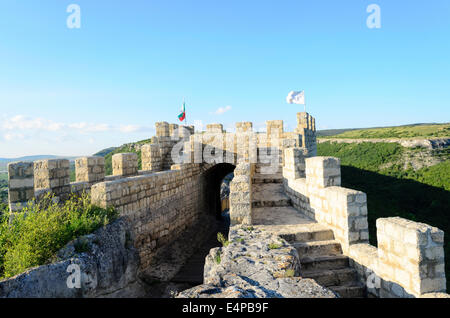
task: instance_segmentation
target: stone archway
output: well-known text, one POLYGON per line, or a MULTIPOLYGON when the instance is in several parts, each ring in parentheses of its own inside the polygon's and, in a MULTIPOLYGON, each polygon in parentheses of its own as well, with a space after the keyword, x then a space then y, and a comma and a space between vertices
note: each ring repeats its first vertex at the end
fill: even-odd
POLYGON ((221 211, 222 213, 221 205, 220 190, 222 181, 228 174, 233 172, 235 168, 235 165, 227 163, 219 163, 207 170, 204 174, 206 189, 205 188, 206 200, 206 210, 212 213, 219 219, 221 218, 221 211))
POLYGON ((193 254, 187 261, 171 281, 172 283, 179 284, 189 284, 193 286, 203 283, 203 271, 205 259, 211 248, 217 247, 221 246, 217 239, 217 235, 220 231, 226 238, 228 236, 229 226, 230 226, 229 219, 222 218, 221 200, 220 196, 221 186, 224 177, 233 172, 235 168, 234 164, 224 163, 220 163, 213 166, 204 172, 202 176, 204 182, 205 204, 206 212, 215 216, 216 220, 214 225, 214 229, 209 236, 201 244, 193 254))

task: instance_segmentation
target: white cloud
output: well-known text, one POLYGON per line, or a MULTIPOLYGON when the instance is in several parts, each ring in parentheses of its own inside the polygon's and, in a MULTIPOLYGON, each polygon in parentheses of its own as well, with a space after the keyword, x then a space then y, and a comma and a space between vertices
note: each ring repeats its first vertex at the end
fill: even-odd
POLYGON ((132 124, 116 126, 103 123, 73 122, 71 123, 57 122, 39 117, 35 118, 32 118, 21 115, 16 115, 11 117, 1 116, 4 118, 0 118, 0 131, 4 131, 3 140, 10 141, 21 139, 27 139, 39 136, 42 138, 41 133, 46 135, 51 134, 58 133, 58 136, 53 135, 53 137, 64 138, 71 138, 78 134, 84 135, 88 134, 106 132, 134 133, 136 132, 155 131, 152 127, 147 126, 133 125, 132 124))
POLYGON ((121 132, 128 133, 139 131, 141 128, 141 126, 135 125, 121 125, 119 129, 121 132))
POLYGON ((7 133, 3 135, 3 138, 7 141, 17 140, 21 140, 25 138, 26 137, 22 134, 18 133, 7 133))
POLYGON ((228 105, 224 107, 220 107, 216 110, 214 114, 219 115, 221 115, 231 110, 233 108, 229 105, 228 105))
POLYGON ((17 115, 8 119, 4 119, 1 126, 2 130, 29 130, 33 129, 44 130, 55 130, 55 128, 61 124, 56 123, 40 118, 28 118, 22 115, 17 115))
POLYGON ((108 124, 100 123, 100 124, 81 122, 77 123, 72 123, 67 125, 67 127, 77 130, 83 133, 94 132, 105 132, 110 130, 111 128, 108 124))

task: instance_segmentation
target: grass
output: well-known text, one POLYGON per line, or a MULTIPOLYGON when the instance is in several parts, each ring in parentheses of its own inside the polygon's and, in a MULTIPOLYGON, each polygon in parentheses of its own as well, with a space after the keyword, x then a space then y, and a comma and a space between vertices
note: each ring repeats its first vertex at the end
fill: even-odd
POLYGON ((292 269, 287 269, 285 272, 285 276, 286 278, 290 278, 294 277, 295 273, 296 272, 292 269))
POLYGON ((280 244, 274 243, 270 243, 268 246, 268 248, 272 250, 273 249, 278 249, 282 247, 282 245, 280 244))
POLYGON ((327 138, 347 138, 351 139, 368 138, 427 138, 446 137, 450 137, 450 122, 445 124, 435 124, 413 125, 402 126, 381 128, 359 129, 347 131, 333 135, 323 136, 327 138))
POLYGON ((221 262, 221 255, 219 251, 216 253, 216 254, 214 259, 217 264, 220 264, 221 262))
POLYGON ((445 232, 444 246, 446 263, 447 289, 450 290, 450 230, 450 159, 436 165, 415 171, 409 168, 405 170, 397 161, 405 150, 396 144, 374 143, 369 146, 365 143, 357 144, 336 144, 324 143, 318 145, 318 156, 335 156, 341 159, 342 186, 348 188, 359 190, 365 192, 367 196, 370 243, 376 246, 377 242, 376 235, 376 218, 399 216, 411 220, 428 224, 439 228, 445 232), (389 168, 383 168, 386 163, 390 163, 389 168))
MULTIPOLYGON (((118 215, 113 208, 103 209, 92 205, 89 195, 84 194, 80 197, 74 196, 63 204, 54 203, 50 194, 38 203, 31 202, 24 208, 22 212, 11 215, 7 210, 0 217, 0 277, 7 278, 19 274, 32 267, 42 265, 50 262, 57 252, 69 242, 76 238, 90 233, 114 220, 118 215)), ((87 242, 77 241, 75 245, 78 252, 88 251, 87 242)))

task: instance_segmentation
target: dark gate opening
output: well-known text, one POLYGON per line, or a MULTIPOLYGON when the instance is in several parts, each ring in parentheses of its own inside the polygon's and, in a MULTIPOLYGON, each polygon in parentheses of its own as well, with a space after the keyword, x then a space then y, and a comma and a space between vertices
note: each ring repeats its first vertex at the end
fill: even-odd
POLYGON ((226 163, 222 163, 216 165, 210 169, 205 173, 206 182, 207 186, 206 192, 207 202, 207 208, 209 212, 214 214, 218 220, 222 219, 222 211, 223 187, 224 179, 227 177, 226 183, 232 180, 228 176, 234 172, 235 166, 231 164, 226 163))
POLYGON ((221 245, 217 239, 217 235, 220 231, 227 239, 229 230, 230 222, 228 209, 222 210, 222 200, 228 200, 229 188, 229 184, 232 179, 235 166, 231 164, 223 163, 216 165, 204 173, 205 181, 206 207, 207 211, 215 216, 215 220, 214 229, 209 237, 203 243, 189 260, 185 264, 178 273, 170 282, 180 284, 188 284, 192 286, 203 284, 203 272, 205 259, 211 249, 215 247, 220 247, 221 245))

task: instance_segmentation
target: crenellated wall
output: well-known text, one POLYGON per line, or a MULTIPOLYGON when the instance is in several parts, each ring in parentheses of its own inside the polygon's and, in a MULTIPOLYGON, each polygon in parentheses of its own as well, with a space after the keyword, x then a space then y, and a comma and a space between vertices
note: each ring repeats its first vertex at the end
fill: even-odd
POLYGON ((444 263, 444 232, 428 225, 407 220, 398 217, 377 219, 377 235, 378 247, 370 246, 369 241, 367 214, 367 198, 365 193, 341 187, 340 160, 332 157, 307 157, 303 149, 293 148, 285 150, 285 162, 283 167, 284 187, 295 208, 314 220, 332 229, 336 240, 340 241, 344 254, 350 257, 350 263, 357 271, 361 282, 366 285, 368 292, 377 297, 447 297, 444 263))
POLYGON ((226 162, 232 164, 237 164, 241 162, 248 162, 253 163, 260 162, 265 159, 271 160, 270 152, 270 148, 275 148, 274 151, 278 150, 281 157, 281 162, 283 162, 283 153, 281 150, 292 147, 301 147, 311 156, 316 155, 317 151, 316 144, 315 125, 311 124, 314 120, 308 113, 299 113, 297 127, 294 132, 285 132, 283 121, 279 120, 266 121, 266 132, 254 132, 252 122, 240 122, 236 123, 236 129, 234 133, 224 131, 222 124, 209 124, 205 132, 196 133, 190 136, 189 140, 185 142, 184 149, 185 156, 179 160, 185 163, 199 162, 217 163, 226 162))
POLYGON ((140 254, 141 268, 145 269, 150 264, 152 257, 157 249, 167 244, 182 233, 186 229, 200 219, 202 214, 206 214, 205 181, 202 175, 208 167, 197 164, 173 165, 172 170, 157 172, 95 184, 91 190, 92 203, 102 207, 113 206, 119 211, 120 215, 126 218, 130 225, 133 235, 132 239, 140 254))

